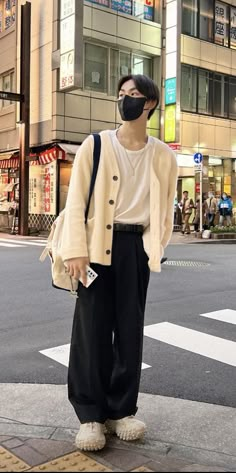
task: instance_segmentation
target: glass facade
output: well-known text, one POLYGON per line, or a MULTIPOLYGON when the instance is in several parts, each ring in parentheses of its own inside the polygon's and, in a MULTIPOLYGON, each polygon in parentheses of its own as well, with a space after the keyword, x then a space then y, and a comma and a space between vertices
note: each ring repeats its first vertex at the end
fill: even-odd
POLYGON ((228 75, 210 71, 189 65, 182 64, 181 69, 181 110, 183 111, 196 113, 229 119, 236 119, 236 78, 228 75))
POLYGON ((197 37, 198 33, 198 0, 183 0, 182 5, 182 33, 196 37, 197 37))
POLYGON ((194 112, 198 111, 197 110, 197 68, 190 66, 186 65, 182 65, 181 80, 181 100, 182 108, 187 111, 194 112))
POLYGON ((236 49, 236 7, 230 5, 221 1, 215 0, 182 0, 182 33, 188 35, 226 47, 236 49))
POLYGON ((124 14, 135 16, 141 19, 149 20, 150 21, 154 21, 155 0, 85 0, 91 3, 105 7, 110 8, 124 14))
POLYGON ((0 0, 0 33, 1 33, 8 29, 15 24, 16 14, 16 0, 0 0))
POLYGON ((120 77, 131 73, 138 74, 145 74, 152 78, 152 59, 147 57, 110 48, 87 43, 85 45, 85 70, 84 85, 85 89, 101 92, 113 96, 117 95, 116 87, 120 77))

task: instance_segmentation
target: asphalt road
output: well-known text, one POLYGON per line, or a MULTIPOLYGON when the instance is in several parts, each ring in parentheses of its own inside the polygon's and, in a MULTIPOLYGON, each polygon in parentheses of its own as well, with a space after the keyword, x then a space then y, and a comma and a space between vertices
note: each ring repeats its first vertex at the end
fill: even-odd
MULTIPOLYGON (((59 363, 43 355, 39 351, 69 343, 73 314, 74 298, 68 294, 50 287, 50 268, 48 262, 42 264, 37 261, 42 249, 37 247, 7 248, 0 247, 1 280, 0 291, 0 383, 39 383, 66 384, 67 369, 59 363)), ((152 274, 148 295, 145 326, 168 322, 167 329, 174 324, 180 331, 180 338, 185 344, 188 339, 188 328, 201 336, 195 351, 200 350, 202 343, 206 349, 206 342, 201 340, 207 334, 228 341, 236 342, 236 325, 200 316, 200 314, 228 309, 236 310, 236 245, 222 245, 195 244, 191 245, 173 245, 168 247, 166 254, 170 260, 188 261, 208 263, 208 265, 196 267, 170 266, 164 264, 162 274, 152 274)), ((208 356, 196 353, 191 350, 145 336, 143 361, 151 367, 142 371, 141 392, 149 393, 236 407, 236 366, 212 359, 208 356)), ((232 351, 229 356, 236 354, 236 343, 231 345, 232 351)), ((219 357, 224 356, 224 347, 218 349, 219 357)))

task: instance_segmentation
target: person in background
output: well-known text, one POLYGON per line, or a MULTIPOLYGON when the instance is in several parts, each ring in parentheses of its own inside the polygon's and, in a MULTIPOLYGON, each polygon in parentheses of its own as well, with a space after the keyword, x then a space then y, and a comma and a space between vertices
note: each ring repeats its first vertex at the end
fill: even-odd
POLYGON ((218 204, 218 208, 220 213, 219 226, 223 226, 225 220, 226 218, 227 226, 229 226, 231 225, 232 208, 233 208, 232 199, 229 198, 226 193, 223 193, 220 200, 218 204))
POLYGON ((189 198, 188 190, 183 192, 183 197, 179 205, 180 209, 181 207, 182 215, 182 223, 183 225, 182 230, 182 234, 190 234, 190 228, 189 221, 192 214, 192 212, 194 208, 194 203, 192 198, 189 198))
POLYGON ((233 200, 231 195, 228 195, 228 198, 231 202, 232 203, 231 214, 230 215, 232 219, 233 216, 233 200))
MULTIPOLYGON (((194 220, 193 219, 194 229, 195 233, 199 232, 200 218, 200 196, 198 196, 194 207, 195 211, 194 220)), ((204 194, 202 196, 202 221, 203 229, 205 229, 208 227, 206 217, 206 207, 207 209, 206 198, 204 194)))
POLYGON ((209 191, 208 196, 205 202, 206 212, 206 222, 209 228, 212 227, 214 227, 214 223, 217 210, 217 201, 215 197, 214 196, 213 192, 209 191))

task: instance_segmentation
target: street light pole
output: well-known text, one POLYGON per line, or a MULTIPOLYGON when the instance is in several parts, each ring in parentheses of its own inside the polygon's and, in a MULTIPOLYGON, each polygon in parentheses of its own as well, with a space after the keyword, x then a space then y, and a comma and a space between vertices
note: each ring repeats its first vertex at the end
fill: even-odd
POLYGON ((29 191, 29 163, 28 159, 30 152, 30 65, 31 33, 31 3, 26 2, 26 4, 21 6, 21 39, 20 62, 20 95, 25 98, 20 104, 20 156, 19 179, 19 235, 28 235, 29 231, 28 227, 29 191))

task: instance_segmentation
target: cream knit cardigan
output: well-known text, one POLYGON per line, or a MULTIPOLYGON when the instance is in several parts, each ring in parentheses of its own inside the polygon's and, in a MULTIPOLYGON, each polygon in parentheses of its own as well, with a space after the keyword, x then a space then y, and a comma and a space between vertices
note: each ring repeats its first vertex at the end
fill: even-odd
MULTIPOLYGON (((90 261, 104 265, 111 265, 111 261, 114 215, 120 180, 119 170, 112 144, 108 131, 101 131, 101 156, 95 186, 90 206, 87 225, 84 222, 84 217, 93 166, 93 147, 94 141, 91 135, 83 142, 76 155, 71 178, 65 210, 65 220, 62 238, 61 254, 63 261, 73 258, 84 256, 88 256, 90 261)), ((177 164, 174 152, 160 140, 155 139, 150 169, 150 224, 145 230, 143 236, 144 247, 149 257, 149 266, 152 271, 161 272, 160 260, 172 234, 173 224, 174 201, 177 179, 177 164)))

